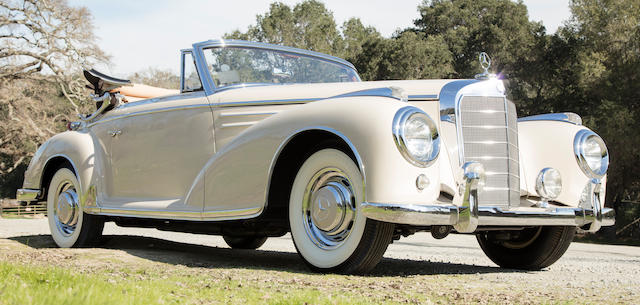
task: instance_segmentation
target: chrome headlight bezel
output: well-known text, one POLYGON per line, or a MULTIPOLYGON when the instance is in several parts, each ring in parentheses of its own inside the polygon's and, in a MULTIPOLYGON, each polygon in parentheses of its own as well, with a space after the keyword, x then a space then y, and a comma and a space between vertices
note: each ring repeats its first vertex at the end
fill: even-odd
POLYGON ((415 107, 409 106, 401 108, 397 111, 393 119, 392 130, 394 140, 398 149, 405 159, 412 164, 418 167, 425 168, 432 164, 436 159, 439 154, 440 146, 440 138, 436 123, 423 111, 415 107), (405 125, 413 119, 422 119, 428 126, 431 136, 431 149, 428 155, 421 158, 410 151, 406 144, 405 125))
POLYGON ((602 178, 607 172, 609 164, 609 154, 605 143, 597 134, 589 130, 585 129, 578 131, 574 139, 574 153, 578 164, 584 173, 590 178, 602 178), (593 169, 587 161, 585 148, 587 141, 594 139, 598 145, 600 145, 602 156, 599 164, 599 168, 593 169))

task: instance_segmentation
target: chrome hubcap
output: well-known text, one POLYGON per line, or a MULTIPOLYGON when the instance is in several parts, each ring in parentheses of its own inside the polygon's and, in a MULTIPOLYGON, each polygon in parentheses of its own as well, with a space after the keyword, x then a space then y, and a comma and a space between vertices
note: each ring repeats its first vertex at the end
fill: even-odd
POLYGON ((325 249, 331 249, 340 246, 350 233, 355 219, 356 211, 355 195, 350 182, 345 173, 336 168, 324 168, 314 175, 306 187, 303 199, 303 218, 306 232, 313 242, 319 247, 325 249))
POLYGON ((73 184, 69 181, 64 181, 58 189, 58 195, 57 200, 54 206, 54 218, 59 231, 66 236, 71 235, 75 231, 78 220, 79 212, 79 202, 77 193, 73 184))

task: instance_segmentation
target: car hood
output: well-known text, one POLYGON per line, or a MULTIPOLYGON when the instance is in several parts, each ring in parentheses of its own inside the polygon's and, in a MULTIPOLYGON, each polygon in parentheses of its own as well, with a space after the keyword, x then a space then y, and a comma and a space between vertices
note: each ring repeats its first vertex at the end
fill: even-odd
POLYGON ((345 83, 294 84, 258 86, 248 87, 232 88, 218 92, 211 96, 211 102, 215 103, 224 102, 222 103, 265 101, 294 100, 300 100, 300 102, 306 102, 323 99, 358 91, 377 88, 399 87, 405 90, 410 99, 423 97, 421 98, 437 99, 442 88, 446 84, 456 80, 405 80, 401 81, 376 81, 345 83))

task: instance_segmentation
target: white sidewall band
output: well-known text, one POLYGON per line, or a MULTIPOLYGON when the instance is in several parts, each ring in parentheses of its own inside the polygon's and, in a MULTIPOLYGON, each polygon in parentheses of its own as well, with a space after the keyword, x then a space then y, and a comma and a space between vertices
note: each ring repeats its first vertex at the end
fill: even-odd
POLYGON ((363 198, 363 179, 359 169, 352 159, 341 151, 334 149, 324 149, 311 155, 303 164, 296 175, 292 188, 289 207, 289 217, 292 237, 299 252, 309 263, 319 268, 331 268, 339 265, 347 260, 355 251, 363 235, 366 222, 366 217, 359 211, 363 198), (337 248, 326 250, 317 246, 307 234, 303 220, 302 207, 305 189, 309 182, 316 173, 327 167, 333 167, 342 170, 347 176, 352 186, 356 201, 356 216, 351 231, 345 240, 337 248))
POLYGON ((75 244, 81 232, 83 217, 82 207, 79 205, 78 218, 75 230, 68 236, 64 235, 57 226, 55 218, 55 205, 57 204, 58 196, 57 191, 59 188, 60 184, 70 181, 78 192, 79 190, 79 183, 74 173, 70 170, 66 168, 60 168, 54 175, 49 185, 49 189, 47 197, 47 208, 48 222, 52 237, 57 245, 62 248, 70 248, 75 244))

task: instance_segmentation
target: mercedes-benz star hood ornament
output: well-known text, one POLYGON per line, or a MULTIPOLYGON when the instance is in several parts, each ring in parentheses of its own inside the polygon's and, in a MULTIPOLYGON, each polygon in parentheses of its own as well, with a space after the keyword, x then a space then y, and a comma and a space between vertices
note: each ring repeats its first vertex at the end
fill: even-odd
POLYGON ((478 58, 480 65, 484 71, 480 74, 475 75, 475 78, 481 80, 488 79, 495 76, 494 74, 489 73, 489 69, 491 66, 492 61, 488 54, 485 52, 480 52, 478 58))

